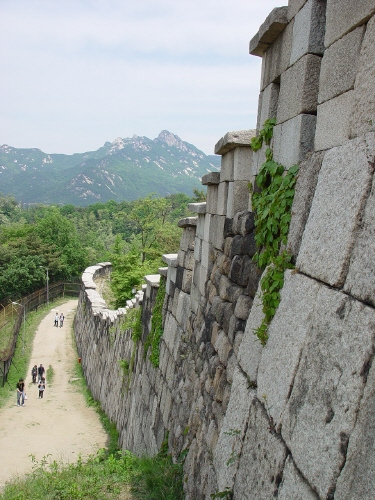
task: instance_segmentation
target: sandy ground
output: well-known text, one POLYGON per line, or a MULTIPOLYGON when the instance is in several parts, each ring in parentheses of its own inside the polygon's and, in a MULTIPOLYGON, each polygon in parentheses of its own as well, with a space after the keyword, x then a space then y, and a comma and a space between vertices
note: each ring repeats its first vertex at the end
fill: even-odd
POLYGON ((53 309, 41 322, 36 333, 26 383, 27 400, 24 407, 16 407, 16 390, 14 396, 0 412, 0 491, 6 481, 17 475, 23 475, 32 468, 31 454, 39 461, 50 454, 48 459, 72 463, 80 456, 85 457, 96 452, 106 444, 107 436, 94 409, 87 407, 84 399, 77 386, 71 379, 75 377, 73 368, 78 359, 72 345, 71 328, 77 301, 71 300, 53 309), (51 365, 55 374, 51 383, 46 378, 46 388, 43 400, 38 398, 37 385, 32 383, 31 372, 32 366, 41 364, 47 369, 51 365), (65 319, 64 326, 57 328, 53 326, 56 311, 63 312, 65 319))

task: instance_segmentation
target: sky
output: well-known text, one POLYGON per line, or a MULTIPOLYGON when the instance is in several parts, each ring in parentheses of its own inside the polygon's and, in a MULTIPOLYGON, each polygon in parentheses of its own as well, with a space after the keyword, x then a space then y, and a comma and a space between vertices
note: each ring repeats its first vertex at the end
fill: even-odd
POLYGON ((83 0, 0 0, 0 94, 0 143, 19 148, 38 148, 45 152, 70 154, 96 150, 107 141, 139 135, 154 139, 164 128, 209 154, 213 154, 216 143, 226 132, 255 128, 259 93, 261 58, 248 55, 249 42, 273 8, 287 4, 287 0, 238 0, 232 3, 224 0, 83 0))

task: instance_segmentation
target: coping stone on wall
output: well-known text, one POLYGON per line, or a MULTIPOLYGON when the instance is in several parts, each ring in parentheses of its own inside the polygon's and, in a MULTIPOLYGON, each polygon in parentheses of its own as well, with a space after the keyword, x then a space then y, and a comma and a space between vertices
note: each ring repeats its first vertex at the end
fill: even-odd
POLYGON ((269 338, 266 345, 263 349, 258 371, 258 394, 266 394, 268 410, 277 428, 281 422, 281 417, 286 405, 293 386, 295 374, 299 365, 302 351, 311 328, 311 318, 313 314, 318 292, 322 285, 312 279, 300 274, 287 270, 284 276, 284 285, 281 291, 281 300, 274 317, 268 329, 269 338))
POLYGON ((309 0, 296 15, 294 20, 293 35, 293 42, 290 62, 291 66, 293 64, 304 55, 308 53, 317 54, 323 54, 324 50, 325 13, 326 4, 321 0, 309 0))
POLYGON ((273 156, 274 160, 281 164, 287 169, 305 159, 307 153, 314 150, 314 141, 316 120, 316 116, 308 114, 301 114, 279 125, 275 125, 273 140, 273 156))
POLYGON ((297 261, 297 268, 307 274, 333 286, 343 286, 348 270, 350 257, 363 213, 364 207, 370 191, 373 172, 373 158, 375 147, 375 140, 373 132, 363 137, 351 140, 339 147, 329 150, 325 155, 319 175, 315 193, 297 261))
POLYGON ((215 151, 215 154, 222 155, 226 153, 239 146, 250 146, 250 141, 254 134, 254 130, 250 129, 251 130, 245 130, 228 132, 216 143, 214 151, 215 151))
POLYGON ((319 81, 321 57, 313 54, 306 54, 291 67, 281 75, 280 90, 278 101, 277 116, 277 123, 280 124, 302 113, 312 113, 316 111, 319 86, 319 81))
POLYGON ((261 403, 255 397, 250 405, 249 424, 242 449, 237 473, 235 478, 234 487, 234 498, 239 499, 271 499, 277 497, 278 483, 278 479, 282 477, 282 473, 287 455, 287 450, 281 439, 274 433, 270 433, 270 423, 266 411, 261 403))
POLYGON ((317 109, 317 119, 315 141, 315 150, 317 151, 331 148, 342 144, 349 139, 350 131, 350 119, 353 111, 354 97, 354 90, 351 90, 319 105, 317 109))
POLYGON ((207 174, 206 174, 202 177, 201 184, 204 185, 214 185, 219 184, 220 180, 220 172, 211 172, 207 174))
POLYGON ((205 214, 206 212, 206 202, 201 202, 203 203, 189 203, 188 206, 188 210, 191 212, 199 214, 205 214))
POLYGON ((338 477, 345 462, 347 446, 356 423, 365 385, 365 371, 373 357, 375 337, 374 325, 375 321, 375 311, 341 292, 321 285, 314 303, 314 311, 311 316, 309 333, 294 380, 293 388, 282 416, 282 426, 281 433, 298 469, 317 492, 320 498, 328 498, 334 489, 338 477))
POLYGON ((317 152, 311 154, 301 163, 299 167, 295 189, 295 194, 291 211, 291 218, 288 235, 287 250, 296 258, 299 252, 303 234, 310 211, 311 206, 314 195, 319 173, 321 167, 325 152, 317 152))
POLYGON ((263 91, 271 82, 278 83, 279 76, 289 67, 293 38, 293 31, 294 19, 293 19, 275 41, 266 51, 263 56, 262 61, 261 86, 260 90, 263 91))
POLYGON ((354 87, 354 100, 353 109, 350 126, 350 137, 359 136, 367 132, 375 130, 375 94, 374 90, 375 68, 374 50, 375 44, 375 14, 368 23, 362 46, 359 62, 358 71, 354 87))
POLYGON ((289 22, 299 11, 304 5, 307 1, 308 0, 289 0, 288 3, 288 9, 287 18, 289 22))
POLYGON ((319 86, 318 103, 320 104, 333 98, 353 88, 359 64, 360 52, 365 29, 365 25, 357 28, 329 47, 325 52, 322 60, 319 86))
POLYGON ((316 494, 304 479, 296 468, 290 455, 286 458, 286 461, 283 473, 283 479, 279 489, 278 500, 319 500, 316 494))
POLYGON ((373 0, 327 0, 326 21, 325 44, 326 48, 354 28, 366 22, 375 12, 375 5, 373 0))
POLYGON ((268 119, 276 118, 277 112, 278 99, 279 95, 280 85, 275 83, 271 83, 263 90, 259 105, 259 113, 257 126, 257 130, 260 130, 263 126, 265 121, 268 119))
POLYGON ((271 45, 285 28, 288 23, 287 16, 288 7, 279 7, 273 9, 259 29, 258 33, 253 37, 249 44, 249 54, 262 57, 267 48, 271 45))
POLYGON ((163 254, 162 257, 163 262, 164 262, 169 266, 173 267, 177 267, 177 264, 178 254, 163 254))
POLYGON ((160 267, 159 269, 158 267, 158 272, 161 276, 166 277, 167 277, 168 271, 168 267, 160 267))
POLYGON ((356 239, 344 288, 345 291, 363 301, 371 304, 375 307, 375 247, 373 243, 375 240, 375 176, 374 176, 370 195, 367 201, 364 213, 356 239))
POLYGON ((370 498, 375 488, 375 422, 374 416, 375 412, 375 363, 372 363, 367 379, 367 383, 365 389, 355 428, 350 438, 345 465, 338 479, 335 494, 335 499, 340 500, 349 500, 370 498))
POLYGON ((195 227, 197 224, 198 217, 186 217, 184 218, 179 220, 177 226, 183 228, 190 227, 195 227))
POLYGON ((214 458, 213 462, 215 468, 219 491, 224 491, 226 487, 232 489, 236 472, 238 467, 238 461, 232 459, 235 455, 240 456, 245 432, 248 422, 250 406, 255 395, 255 391, 248 388, 248 383, 245 376, 237 366, 234 370, 232 388, 229 401, 228 406, 220 432, 217 444, 214 451, 214 458))

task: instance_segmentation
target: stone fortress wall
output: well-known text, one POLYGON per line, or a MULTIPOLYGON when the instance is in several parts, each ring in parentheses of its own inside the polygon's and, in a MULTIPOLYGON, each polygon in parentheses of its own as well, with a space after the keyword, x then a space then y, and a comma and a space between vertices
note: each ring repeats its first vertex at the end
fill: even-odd
POLYGON ((109 311, 92 283, 92 276, 107 271, 108 263, 89 268, 84 276, 85 290, 81 295, 75 323, 78 348, 89 387, 120 432, 120 445, 137 453, 156 453, 167 434, 170 453, 176 458, 186 454, 184 463, 186 499, 210 499, 215 492, 232 491, 234 500, 258 499, 306 500, 315 499, 356 500, 373 499, 375 487, 375 363, 375 190, 374 186, 375 128, 375 0, 289 0, 289 5, 273 10, 250 43, 250 53, 263 58, 257 129, 270 117, 277 117, 272 144, 275 159, 287 168, 300 164, 287 247, 296 260, 296 270, 286 271, 280 305, 269 327, 269 340, 264 348, 253 334, 263 318, 258 287, 260 272, 251 260, 255 252, 254 221, 248 189, 264 160, 264 147, 254 154, 248 144, 255 131, 228 132, 217 144, 214 151, 222 156, 221 173, 208 173, 201 181, 207 188, 207 202, 189 206, 193 216, 179 222, 183 230, 179 254, 163 256, 167 266, 156 276, 147 277, 147 289, 127 306, 142 304, 143 336, 136 347, 131 339, 131 331, 122 327, 128 309, 109 311), (166 286, 159 368, 155 368, 144 355, 144 343, 150 330, 152 309, 161 280, 166 286), (121 371, 119 360, 134 360, 131 374, 121 371))

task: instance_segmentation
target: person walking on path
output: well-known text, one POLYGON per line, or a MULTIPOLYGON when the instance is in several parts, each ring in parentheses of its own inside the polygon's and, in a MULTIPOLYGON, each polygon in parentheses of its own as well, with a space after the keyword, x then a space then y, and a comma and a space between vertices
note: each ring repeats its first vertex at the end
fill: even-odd
POLYGON ((38 381, 39 381, 43 378, 44 378, 45 369, 41 363, 38 369, 38 381))
POLYGON ((64 320, 64 316, 62 312, 60 315, 60 328, 64 327, 63 326, 64 320))
POLYGON ((58 327, 59 321, 59 317, 58 312, 56 312, 54 322, 54 326, 57 327, 58 327))
POLYGON ((43 396, 45 389, 46 386, 44 376, 39 382, 38 386, 39 394, 39 398, 43 399, 43 396))
POLYGON ((18 383, 17 384, 17 405, 19 408, 21 402, 22 406, 25 406, 24 402, 25 400, 25 384, 23 378, 20 378, 18 383))
POLYGON ((34 384, 37 382, 38 369, 37 365, 34 365, 31 371, 32 379, 32 380, 34 384))

